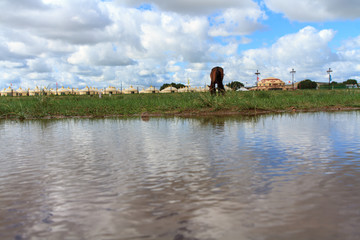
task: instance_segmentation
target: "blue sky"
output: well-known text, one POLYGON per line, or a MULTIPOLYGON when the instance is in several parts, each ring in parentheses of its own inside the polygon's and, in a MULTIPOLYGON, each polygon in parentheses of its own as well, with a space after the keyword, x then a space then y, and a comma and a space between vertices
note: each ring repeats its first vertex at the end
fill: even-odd
POLYGON ((89 86, 103 88, 109 86, 146 88, 152 85, 158 87, 165 83, 173 82, 187 84, 189 79, 191 86, 202 86, 209 81, 209 72, 213 66, 222 66, 225 70, 225 83, 232 81, 241 81, 249 86, 255 84, 256 77, 254 73, 258 69, 261 73, 260 78, 277 77, 287 82, 291 77, 290 71, 293 67, 296 71, 295 80, 300 81, 307 78, 325 83, 328 79, 326 69, 333 68, 332 78, 339 83, 350 78, 360 80, 360 33, 358 29, 360 21, 360 7, 357 0, 304 0, 300 1, 280 0, 184 0, 180 1, 156 0, 15 0, 1 0, 0 6, 0 89, 13 85, 13 88, 55 87, 57 82, 59 86, 82 88, 89 86))

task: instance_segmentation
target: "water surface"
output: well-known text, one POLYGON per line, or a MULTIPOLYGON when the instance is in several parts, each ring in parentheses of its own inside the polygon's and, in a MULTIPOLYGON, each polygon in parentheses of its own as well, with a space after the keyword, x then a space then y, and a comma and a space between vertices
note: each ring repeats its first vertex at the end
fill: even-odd
POLYGON ((103 119, 97 120, 79 119, 29 121, 0 121, 0 239, 261 239, 357 239, 360 235, 360 112, 286 114, 255 117, 209 118, 183 119, 179 118, 121 119, 103 119))

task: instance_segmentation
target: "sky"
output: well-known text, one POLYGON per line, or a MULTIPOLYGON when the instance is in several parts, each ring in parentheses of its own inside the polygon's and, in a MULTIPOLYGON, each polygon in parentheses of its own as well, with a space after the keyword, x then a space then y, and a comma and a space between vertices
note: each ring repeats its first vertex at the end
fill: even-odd
POLYGON ((224 83, 239 81, 249 86, 255 85, 256 79, 255 71, 260 71, 260 79, 270 77, 280 78, 286 83, 292 80, 291 69, 295 70, 295 82, 307 79, 320 82, 328 82, 327 69, 332 68, 332 81, 341 82, 351 79, 360 80, 360 5, 359 0, 171 0, 0 0, 0 87, 26 88, 62 86, 81 89, 87 86, 101 88, 111 86, 126 88, 131 87, 146 88, 150 86, 159 87, 165 83, 175 82, 195 86, 203 86, 210 83, 209 75, 212 67, 219 66, 223 67, 225 72, 224 83))

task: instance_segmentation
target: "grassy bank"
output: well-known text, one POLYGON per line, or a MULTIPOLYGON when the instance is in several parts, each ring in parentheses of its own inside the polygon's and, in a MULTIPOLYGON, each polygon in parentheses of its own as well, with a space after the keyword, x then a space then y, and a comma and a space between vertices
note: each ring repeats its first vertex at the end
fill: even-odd
POLYGON ((296 91, 228 92, 224 96, 218 96, 214 97, 207 93, 186 93, 164 94, 143 94, 103 96, 101 99, 96 96, 47 96, 25 97, 0 97, 0 118, 17 118, 21 119, 38 118, 65 117, 77 116, 88 117, 123 116, 139 115, 170 114, 181 114, 185 115, 192 114, 196 115, 200 114, 227 113, 225 112, 238 113, 273 112, 286 111, 321 110, 343 108, 360 108, 360 90, 301 90, 296 91))

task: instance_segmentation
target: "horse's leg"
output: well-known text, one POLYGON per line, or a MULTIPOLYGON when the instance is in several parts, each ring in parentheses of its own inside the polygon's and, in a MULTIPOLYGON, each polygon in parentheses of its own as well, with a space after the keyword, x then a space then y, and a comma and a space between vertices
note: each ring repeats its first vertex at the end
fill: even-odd
POLYGON ((225 89, 223 84, 221 80, 219 82, 218 80, 217 86, 218 84, 219 94, 220 92, 223 96, 225 93, 225 89))
POLYGON ((210 75, 211 80, 211 84, 210 85, 209 90, 212 96, 213 95, 216 93, 215 84, 215 76, 212 75, 214 75, 213 72, 213 70, 210 75))
POLYGON ((215 83, 216 82, 212 81, 210 87, 210 91, 211 95, 214 95, 216 92, 215 83))

